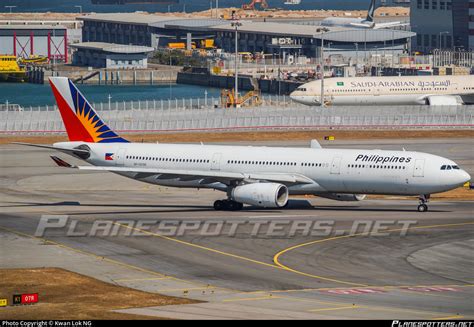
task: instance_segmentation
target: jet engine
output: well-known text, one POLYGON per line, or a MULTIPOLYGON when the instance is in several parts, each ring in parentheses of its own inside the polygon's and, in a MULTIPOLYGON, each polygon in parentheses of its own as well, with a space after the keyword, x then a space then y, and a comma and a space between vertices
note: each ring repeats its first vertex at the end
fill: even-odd
POLYGON ((317 194, 317 196, 333 200, 349 202, 356 201, 361 201, 365 199, 367 195, 363 194, 349 194, 329 193, 326 193, 322 194, 317 194))
POLYGON ((289 192, 288 188, 284 185, 275 183, 254 183, 250 184, 247 184, 235 187, 232 191, 232 199, 237 202, 267 208, 280 208, 286 206, 288 202, 289 192))

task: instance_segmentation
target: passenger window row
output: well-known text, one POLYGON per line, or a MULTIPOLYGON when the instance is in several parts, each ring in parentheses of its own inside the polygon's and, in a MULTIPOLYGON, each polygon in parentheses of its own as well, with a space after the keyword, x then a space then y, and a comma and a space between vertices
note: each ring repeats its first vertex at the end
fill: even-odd
POLYGON ((401 170, 406 169, 406 166, 399 166, 381 165, 362 165, 350 164, 349 163, 348 168, 361 168, 380 169, 394 169, 401 170))
POLYGON ((283 162, 263 161, 250 161, 232 160, 228 160, 227 163, 230 164, 238 164, 251 165, 270 166, 296 166, 297 164, 298 163, 292 162, 283 162))
POLYGON ((153 157, 133 156, 126 156, 126 159, 138 160, 149 161, 170 162, 176 162, 197 163, 209 163, 210 161, 211 160, 203 159, 193 159, 173 158, 169 158, 153 157))
POLYGON ((301 163, 301 166, 308 167, 323 167, 323 164, 321 163, 301 163))

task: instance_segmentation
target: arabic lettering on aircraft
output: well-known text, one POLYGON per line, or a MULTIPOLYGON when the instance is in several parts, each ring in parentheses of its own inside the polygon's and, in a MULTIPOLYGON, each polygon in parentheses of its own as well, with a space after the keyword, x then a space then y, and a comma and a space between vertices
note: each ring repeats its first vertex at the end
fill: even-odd
POLYGON ((418 83, 414 81, 375 81, 355 82, 351 82, 351 87, 356 88, 362 88, 385 87, 415 87, 417 86, 422 88, 433 87, 447 87, 451 85, 451 81, 447 80, 443 81, 419 81, 418 83))
POLYGON ((451 85, 451 81, 450 80, 447 80, 443 81, 420 81, 419 80, 418 85, 423 88, 430 87, 447 87, 451 85))

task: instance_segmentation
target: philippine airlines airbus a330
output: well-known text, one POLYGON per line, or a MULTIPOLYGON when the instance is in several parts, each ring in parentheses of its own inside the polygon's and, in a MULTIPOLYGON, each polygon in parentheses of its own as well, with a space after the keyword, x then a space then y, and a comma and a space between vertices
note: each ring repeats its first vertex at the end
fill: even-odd
POLYGON ((364 198, 364 194, 415 195, 420 197, 419 212, 428 210, 426 203, 431 194, 450 190, 461 186, 470 179, 470 175, 451 160, 426 153, 403 151, 324 149, 314 140, 310 148, 258 147, 234 146, 158 144, 131 143, 118 135, 107 126, 71 81, 62 77, 53 77, 50 81, 70 142, 56 142, 53 146, 25 144, 59 151, 83 160, 91 165, 74 167, 56 156, 51 157, 59 166, 82 170, 112 172, 129 178, 148 183, 183 188, 204 188, 222 191, 227 194, 226 199, 214 202, 215 210, 241 210, 244 204, 269 208, 281 208, 287 206, 289 194, 310 194, 341 201, 358 201, 364 198))

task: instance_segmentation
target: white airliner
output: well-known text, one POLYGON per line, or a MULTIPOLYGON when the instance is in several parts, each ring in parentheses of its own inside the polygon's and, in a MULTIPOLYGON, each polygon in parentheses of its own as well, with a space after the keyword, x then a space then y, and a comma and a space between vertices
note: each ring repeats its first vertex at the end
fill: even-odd
POLYGON ((446 158, 424 153, 403 151, 323 149, 317 141, 312 141, 310 148, 303 148, 161 144, 131 143, 119 136, 106 125, 71 81, 63 77, 52 77, 50 81, 70 142, 58 142, 51 146, 20 143, 27 145, 59 151, 83 160, 91 165, 74 166, 57 157, 51 157, 60 166, 79 170, 112 172, 136 180, 148 183, 183 188, 204 188, 222 191, 227 194, 226 199, 216 201, 213 206, 217 210, 241 210, 244 204, 269 208, 281 208, 287 206, 289 194, 312 194, 322 197, 342 201, 358 201, 364 199, 365 194, 420 195, 419 212, 427 211, 427 202, 431 194, 455 189, 470 180, 470 176, 454 162, 446 158))
MULTIPOLYGON (((457 75, 455 76, 398 76, 330 78, 324 80, 324 104, 334 105, 449 105, 474 104, 474 75, 457 75)), ((300 86, 289 96, 296 102, 312 106, 321 104, 321 80, 316 80, 300 86)))
POLYGON ((336 27, 357 28, 378 29, 409 25, 407 23, 403 23, 398 21, 394 22, 382 23, 375 23, 374 19, 374 15, 376 7, 375 4, 375 0, 371 0, 366 19, 360 18, 332 17, 328 17, 321 21, 321 26, 330 27, 336 27))

